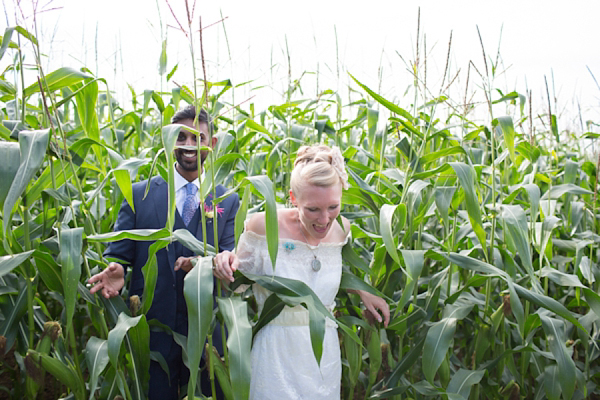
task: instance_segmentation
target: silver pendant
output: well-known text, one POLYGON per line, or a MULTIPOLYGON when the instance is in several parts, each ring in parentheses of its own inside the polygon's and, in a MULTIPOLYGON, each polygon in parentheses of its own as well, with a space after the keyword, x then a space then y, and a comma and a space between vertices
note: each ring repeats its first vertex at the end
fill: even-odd
POLYGON ((311 266, 313 270, 313 271, 318 272, 321 268, 321 262, 316 258, 315 257, 311 263, 311 266))

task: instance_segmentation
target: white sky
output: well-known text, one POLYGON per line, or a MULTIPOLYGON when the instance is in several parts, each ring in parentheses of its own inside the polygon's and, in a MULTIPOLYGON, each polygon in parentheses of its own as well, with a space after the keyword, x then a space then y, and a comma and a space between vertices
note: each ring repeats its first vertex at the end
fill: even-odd
MULTIPOLYGON (((222 14, 227 20, 204 31, 204 47, 209 81, 231 79, 234 84, 253 80, 235 92, 235 101, 240 102, 254 94, 253 102, 263 106, 282 103, 288 77, 286 41, 290 56, 292 80, 302 77, 301 84, 306 97, 315 97, 318 71, 319 91, 330 88, 344 93, 349 83, 347 71, 375 90, 406 108, 410 107, 411 96, 404 94, 413 81, 405 66, 415 58, 418 9, 421 16, 420 36, 422 53, 424 34, 426 39, 428 85, 434 94, 438 93, 446 60, 449 36, 452 31, 452 53, 450 61, 450 77, 458 73, 449 97, 463 100, 468 63, 471 59, 482 73, 485 69, 477 31, 479 27, 487 55, 495 59, 500 44, 501 65, 494 83, 496 87, 506 92, 532 90, 534 108, 546 108, 544 76, 548 79, 551 94, 556 93, 559 112, 572 113, 580 105, 584 119, 598 120, 600 112, 600 91, 587 68, 600 80, 600 31, 595 23, 600 13, 600 0, 531 0, 477 1, 473 0, 387 1, 378 0, 360 1, 305 0, 301 2, 266 0, 197 1, 196 5, 193 27, 197 29, 200 14, 204 26, 220 21, 222 14), (225 40, 224 27, 227 33, 229 51, 225 40)), ((160 80, 157 70, 162 38, 167 37, 168 71, 177 63, 180 67, 171 80, 191 86, 191 59, 188 39, 179 31, 165 0, 55 0, 39 5, 38 9, 53 9, 38 15, 38 35, 47 58, 46 73, 61 66, 86 67, 109 82, 119 98, 124 99, 128 96, 127 82, 140 94, 144 89, 169 90, 175 85, 160 80)), ((180 22, 186 25, 185 0, 168 0, 180 22)), ((15 25, 14 0, 3 0, 6 12, 2 24, 15 25)), ((481 79, 471 70, 470 87, 480 86, 481 79)), ((194 35, 196 58, 200 58, 197 31, 194 35)), ((31 15, 31 4, 22 7, 26 17, 31 15)), ((34 21, 29 17, 23 23, 30 29, 34 21)), ((200 63, 197 61, 198 78, 202 77, 200 63)), ((0 63, 3 69, 9 60, 5 57, 0 63)), ((18 14, 15 20, 23 22, 18 14)))

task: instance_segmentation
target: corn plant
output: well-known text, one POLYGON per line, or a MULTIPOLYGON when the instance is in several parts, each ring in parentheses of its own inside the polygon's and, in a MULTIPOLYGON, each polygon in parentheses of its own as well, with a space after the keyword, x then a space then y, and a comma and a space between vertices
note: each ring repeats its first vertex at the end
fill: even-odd
MULTIPOLYGON (((494 88, 494 69, 478 78, 485 102, 477 107, 455 99, 443 90, 433 97, 422 76, 424 68, 415 62, 413 99, 387 99, 355 76, 350 76, 356 100, 344 105, 339 94, 327 89, 308 98, 298 85, 290 85, 282 102, 259 112, 235 103, 226 95, 236 85, 228 80, 200 82, 201 88, 181 86, 169 91, 146 89, 127 107, 113 98, 108 81, 85 71, 65 67, 46 73, 41 66, 37 39, 26 28, 18 26, 6 29, 0 45, 0 59, 14 54, 12 65, 0 77, 1 136, 0 195, 2 218, 0 265, 0 388, 8 398, 146 398, 149 360, 161 357, 148 352, 150 329, 169 329, 146 317, 156 285, 156 252, 176 240, 203 256, 186 278, 185 295, 191 328, 187 337, 170 331, 185 353, 192 374, 187 398, 196 397, 197 372, 206 337, 211 381, 218 382, 228 399, 248 398, 249 356, 253 334, 278 314, 285 304, 307 306, 319 327, 327 317, 338 321, 343 359, 342 398, 529 398, 592 398, 600 393, 598 264, 597 155, 586 153, 580 142, 597 138, 594 132, 559 131, 559 117, 549 112, 526 115, 527 95, 494 88), (133 203, 131 184, 161 174, 169 183, 173 200, 173 146, 180 126, 168 124, 173 113, 185 103, 203 105, 216 120, 218 144, 207 161, 202 196, 207 196, 217 182, 240 194, 241 204, 236 220, 236 236, 241 234, 246 215, 265 210, 270 255, 274 261, 277 250, 276 207, 288 204, 287 194, 295 153, 302 144, 325 143, 339 146, 347 162, 351 187, 343 193, 343 213, 352 223, 351 242, 343 248, 344 270, 334 314, 326 310, 308 287, 300 283, 240 274, 235 284, 255 282, 274 292, 268 309, 259 315, 250 290, 241 295, 226 290, 217 297, 217 313, 213 309, 210 258, 219 247, 210 248, 168 222, 162 230, 112 232, 121 203, 133 203), (110 300, 90 294, 86 279, 108 265, 102 255, 104 243, 124 239, 154 241, 144 270, 145 286, 142 298, 130 298, 127 292, 110 300), (388 299, 393 317, 388 327, 367 322, 358 298, 347 290, 363 289, 388 299), (214 325, 225 324, 229 333, 226 353, 220 356, 210 345, 214 325), (38 80, 25 82, 22 43, 32 46, 38 80), (478 112, 487 115, 483 120, 471 116, 478 112)), ((161 53, 161 75, 167 70, 166 55, 161 53)), ((318 339, 312 349, 318 361, 320 352, 318 339)))

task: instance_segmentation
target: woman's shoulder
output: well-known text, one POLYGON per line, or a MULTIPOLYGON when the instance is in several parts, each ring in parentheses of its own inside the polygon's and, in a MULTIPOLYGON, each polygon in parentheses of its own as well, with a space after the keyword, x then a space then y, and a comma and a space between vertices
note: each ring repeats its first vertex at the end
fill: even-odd
POLYGON ((246 230, 262 236, 266 235, 265 212, 260 212, 252 215, 246 222, 246 230))
MULTIPOLYGON (((246 222, 246 230, 264 236, 266 233, 266 216, 265 212, 259 212, 252 215, 246 222)), ((277 209, 277 216, 279 227, 280 229, 288 223, 292 213, 293 213, 293 210, 284 208, 277 209)))
POLYGON ((340 217, 342 224, 338 224, 336 220, 335 227, 335 239, 331 240, 334 242, 345 242, 345 241, 348 236, 350 232, 351 225, 348 219, 342 216, 340 216, 340 217))

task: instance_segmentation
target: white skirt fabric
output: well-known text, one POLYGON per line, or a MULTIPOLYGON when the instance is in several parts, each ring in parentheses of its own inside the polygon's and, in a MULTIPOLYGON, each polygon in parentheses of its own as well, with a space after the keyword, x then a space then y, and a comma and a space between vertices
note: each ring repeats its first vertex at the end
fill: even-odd
MULTIPOLYGON (((312 349, 310 337, 308 312, 302 305, 291 308, 286 306, 278 316, 256 334, 253 343, 251 361, 252 367, 250 399, 261 400, 284 400, 304 399, 317 400, 321 399, 334 400, 340 398, 341 378, 341 355, 336 322, 327 320, 321 361, 318 365, 312 349)), ((322 243, 318 246, 311 246, 301 241, 290 239, 280 239, 276 267, 272 268, 265 237, 246 230, 240 238, 237 254, 240 260, 240 270, 259 275, 272 275, 299 280, 307 284, 315 293, 326 307, 332 311, 339 287, 342 269, 341 249, 348 239, 341 243, 322 243), (318 272, 311 269, 311 262, 316 255, 323 266, 318 272)), ((255 284, 253 290, 260 311, 271 292, 255 284)))

